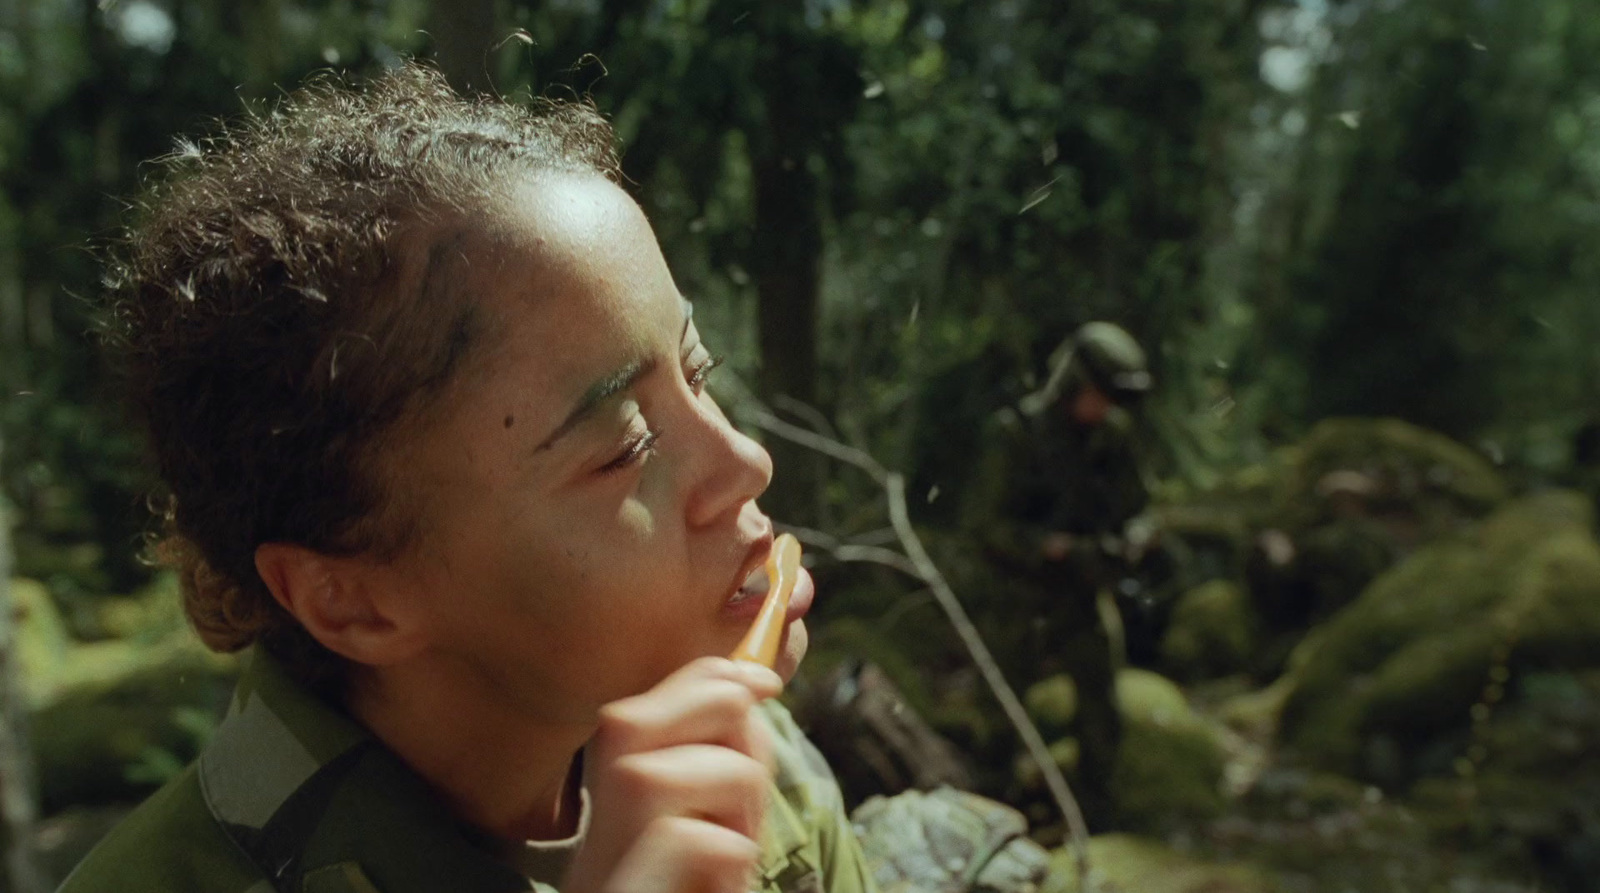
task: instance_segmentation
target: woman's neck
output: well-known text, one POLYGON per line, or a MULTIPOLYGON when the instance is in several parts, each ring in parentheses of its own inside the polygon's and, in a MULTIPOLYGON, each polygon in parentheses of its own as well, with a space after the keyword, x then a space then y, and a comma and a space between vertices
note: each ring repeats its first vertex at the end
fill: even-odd
POLYGON ((351 680, 347 699, 350 712, 413 769, 441 793, 459 817, 507 841, 564 839, 577 831, 581 807, 575 757, 593 733, 594 725, 554 725, 538 723, 491 694, 493 687, 467 684, 448 668, 426 661, 402 666, 358 669, 351 680))

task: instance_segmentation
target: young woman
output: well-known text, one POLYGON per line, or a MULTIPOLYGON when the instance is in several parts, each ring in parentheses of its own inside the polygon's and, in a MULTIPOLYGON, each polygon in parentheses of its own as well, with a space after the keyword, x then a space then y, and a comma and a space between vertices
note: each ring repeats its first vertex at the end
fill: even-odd
POLYGON ((188 616, 212 648, 252 652, 232 710, 197 765, 147 802, 83 863, 65 891, 494 891, 553 887, 576 891, 855 891, 871 887, 828 769, 772 700, 803 655, 811 582, 801 575, 776 673, 724 659, 754 618, 773 529, 755 502, 772 475, 768 454, 731 426, 703 387, 714 365, 640 209, 620 187, 610 128, 584 104, 520 106, 455 98, 435 73, 413 65, 357 90, 323 82, 210 141, 181 147, 127 240, 111 279, 116 332, 171 500, 163 554, 181 569, 188 616))

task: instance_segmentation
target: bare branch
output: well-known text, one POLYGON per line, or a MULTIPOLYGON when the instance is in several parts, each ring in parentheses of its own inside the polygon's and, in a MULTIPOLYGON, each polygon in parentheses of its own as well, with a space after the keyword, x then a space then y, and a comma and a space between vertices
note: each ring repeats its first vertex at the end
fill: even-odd
POLYGON ((772 399, 774 408, 786 411, 804 420, 816 434, 838 441, 842 441, 826 416, 818 409, 810 404, 781 393, 772 399))
POLYGON ((785 439, 855 467, 865 472, 881 486, 886 484, 889 472, 867 453, 784 421, 763 408, 749 412, 749 420, 758 427, 785 439))
POLYGON ((891 549, 857 541, 844 541, 826 532, 794 525, 778 524, 781 530, 792 534, 812 552, 821 551, 841 563, 874 563, 886 566, 919 580, 923 579, 916 566, 904 555, 891 549))
POLYGON ((943 609, 1038 767, 1068 826, 1077 861, 1082 890, 1091 891, 1087 848, 1088 830, 1077 801, 1036 726, 1032 721, 946 579, 928 554, 910 522, 906 506, 903 476, 890 472, 886 484, 891 519, 911 560, 943 609))
POLYGON ((846 543, 822 531, 792 529, 802 541, 817 545, 838 559, 869 561, 895 568, 925 583, 953 627, 1040 771, 1050 793, 1067 824, 1081 891, 1095 891, 1087 848, 1088 832, 1080 807, 1042 737, 950 585, 924 547, 908 516, 903 475, 884 468, 870 454, 784 421, 762 407, 749 412, 750 420, 763 430, 864 471, 885 490, 892 527, 905 555, 877 546, 846 543))
POLYGON ((880 564, 897 570, 919 580, 923 578, 915 565, 902 554, 883 547, 860 545, 845 545, 834 551, 834 556, 843 562, 863 562, 880 564))

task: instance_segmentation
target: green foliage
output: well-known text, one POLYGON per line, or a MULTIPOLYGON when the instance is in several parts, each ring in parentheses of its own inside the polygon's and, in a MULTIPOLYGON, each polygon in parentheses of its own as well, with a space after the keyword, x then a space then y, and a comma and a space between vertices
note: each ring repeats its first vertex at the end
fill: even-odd
POLYGON ((1597 379, 1592 344, 1597 320, 1591 295, 1596 282, 1591 222, 1600 190, 1593 166, 1595 96, 1600 89, 1600 29, 1581 3, 1491 4, 1438 0, 1388 10, 1350 7, 1323 25, 1337 53, 1326 52, 1299 117, 1302 176, 1320 181, 1284 194, 1289 227, 1279 238, 1291 262, 1280 269, 1266 330, 1307 354, 1298 371, 1305 414, 1394 414, 1460 436, 1498 432, 1519 441, 1518 427, 1592 402, 1597 379))
POLYGON ((63 598, 127 590, 141 583, 149 572, 138 560, 141 533, 150 525, 144 499, 154 484, 95 339, 99 254, 126 209, 112 196, 133 196, 148 160, 170 152, 175 135, 207 129, 212 118, 236 115, 317 68, 336 63, 357 70, 395 60, 398 52, 414 47, 421 0, 385 4, 383 12, 357 0, 271 1, 244 4, 199 0, 169 3, 49 0, 0 4, 0 357, 0 430, 8 446, 0 481, 15 510, 19 572, 46 580, 63 598))
POLYGON ((925 675, 916 659, 908 654, 908 650, 876 626, 861 619, 846 617, 828 624, 813 642, 806 664, 807 675, 817 679, 825 678, 828 672, 846 660, 858 660, 878 665, 900 691, 908 703, 922 715, 927 716, 933 703, 926 687, 925 675))
POLYGON ((138 667, 104 684, 75 686, 32 715, 31 726, 44 814, 75 804, 91 804, 142 798, 196 756, 224 708, 235 676, 228 665, 181 654, 166 659, 152 654, 138 667))

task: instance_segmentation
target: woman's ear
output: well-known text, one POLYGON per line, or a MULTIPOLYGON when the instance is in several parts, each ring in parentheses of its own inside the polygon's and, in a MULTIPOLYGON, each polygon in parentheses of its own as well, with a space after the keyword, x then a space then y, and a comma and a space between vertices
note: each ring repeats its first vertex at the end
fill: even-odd
POLYGON ((276 601, 326 648, 354 662, 372 666, 392 665, 417 653, 423 646, 427 626, 417 612, 409 610, 408 594, 397 591, 395 578, 361 557, 330 556, 293 543, 267 543, 256 548, 255 569, 276 601))

